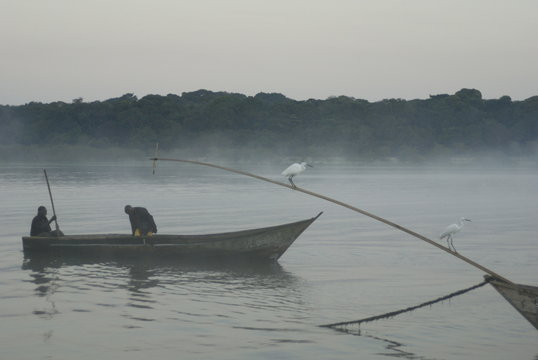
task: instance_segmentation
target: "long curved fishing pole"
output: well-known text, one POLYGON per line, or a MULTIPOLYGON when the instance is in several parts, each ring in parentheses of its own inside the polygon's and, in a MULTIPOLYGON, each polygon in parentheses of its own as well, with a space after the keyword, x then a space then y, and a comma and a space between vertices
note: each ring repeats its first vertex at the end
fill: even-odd
POLYGON ((247 176, 288 188, 328 201, 369 217, 409 234, 434 246, 450 254, 485 272, 498 279, 508 283, 513 284, 511 281, 494 272, 466 257, 461 255, 426 237, 413 231, 388 220, 358 208, 337 200, 297 187, 293 187, 287 184, 247 172, 217 165, 209 163, 191 160, 180 159, 162 158, 153 157, 149 159, 155 162, 158 161, 164 161, 188 163, 210 167, 219 169, 247 176))

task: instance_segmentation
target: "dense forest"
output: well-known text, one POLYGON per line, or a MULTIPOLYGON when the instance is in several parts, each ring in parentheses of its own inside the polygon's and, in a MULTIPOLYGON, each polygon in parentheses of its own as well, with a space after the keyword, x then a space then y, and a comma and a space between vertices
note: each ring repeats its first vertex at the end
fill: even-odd
POLYGON ((86 102, 81 98, 68 102, 41 103, 33 102, 18 106, 0 106, 0 131, 2 135, 1 158, 13 149, 41 149, 78 147, 101 149, 114 148, 135 150, 152 149, 157 141, 161 148, 182 150, 202 156, 212 153, 225 153, 231 149, 240 149, 242 154, 254 154, 303 157, 308 156, 340 156, 355 159, 373 159, 394 158, 404 160, 419 160, 433 156, 461 156, 493 151, 511 156, 523 156, 536 154, 538 149, 538 95, 522 101, 512 101, 508 95, 497 99, 483 99, 479 90, 463 89, 453 94, 432 95, 427 99, 408 100, 390 99, 374 102, 342 96, 319 100, 296 101, 277 93, 260 93, 254 96, 231 93, 202 90, 175 95, 148 95, 139 99, 131 93, 104 101, 86 102))

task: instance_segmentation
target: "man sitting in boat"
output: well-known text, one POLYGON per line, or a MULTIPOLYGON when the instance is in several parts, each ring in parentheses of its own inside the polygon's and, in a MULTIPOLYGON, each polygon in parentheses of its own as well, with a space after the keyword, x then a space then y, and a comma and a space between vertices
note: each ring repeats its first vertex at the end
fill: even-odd
POLYGON ((132 232, 132 236, 150 236, 157 232, 157 228, 152 215, 151 215, 146 208, 140 207, 133 207, 129 205, 125 205, 125 213, 129 215, 129 219, 131 224, 132 232))
POLYGON ((38 207, 37 215, 32 219, 31 227, 30 236, 49 236, 53 235, 56 236, 56 232, 51 230, 50 223, 55 220, 56 220, 56 216, 51 217, 50 221, 46 216, 47 214, 47 209, 43 205, 38 207))

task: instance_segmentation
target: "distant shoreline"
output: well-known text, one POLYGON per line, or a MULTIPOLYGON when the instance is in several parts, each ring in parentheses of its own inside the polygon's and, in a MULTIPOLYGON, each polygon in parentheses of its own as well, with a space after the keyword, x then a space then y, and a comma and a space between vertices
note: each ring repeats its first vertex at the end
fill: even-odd
POLYGON ((433 95, 424 100, 387 99, 375 103, 343 96, 320 100, 295 101, 277 93, 260 93, 252 97, 239 94, 203 90, 177 95, 149 95, 139 99, 131 93, 101 102, 87 103, 77 98, 70 104, 58 102, 49 104, 31 103, 21 106, 0 106, 1 161, 72 160, 103 160, 136 159, 152 156, 156 141, 164 152, 192 158, 225 159, 232 161, 263 161, 267 159, 286 159, 294 161, 335 158, 367 163, 425 163, 457 158, 467 163, 470 158, 496 158, 503 162, 538 154, 538 95, 523 101, 512 101, 509 96, 487 100, 477 89, 462 89, 454 94, 433 95))

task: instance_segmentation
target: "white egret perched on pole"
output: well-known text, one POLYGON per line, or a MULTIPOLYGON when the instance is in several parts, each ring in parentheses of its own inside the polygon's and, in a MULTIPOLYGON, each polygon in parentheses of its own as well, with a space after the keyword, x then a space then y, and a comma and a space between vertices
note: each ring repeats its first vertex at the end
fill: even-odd
POLYGON ((464 225, 464 221, 465 221, 471 222, 471 220, 464 217, 461 217, 458 223, 452 224, 448 226, 447 227, 444 231, 445 232, 441 233, 439 238, 442 239, 446 237, 449 250, 452 246, 452 248, 456 253, 457 251, 453 244, 453 235, 461 231, 464 225))
POLYGON ((313 166, 305 162, 301 162, 303 163, 295 163, 291 165, 282 172, 281 175, 288 177, 288 179, 294 189, 296 186, 293 181, 293 177, 305 171, 307 166, 309 167, 313 167, 313 166))

